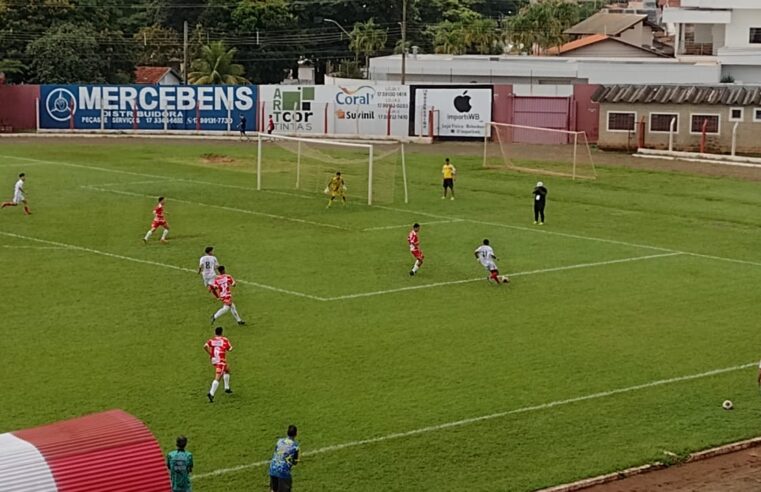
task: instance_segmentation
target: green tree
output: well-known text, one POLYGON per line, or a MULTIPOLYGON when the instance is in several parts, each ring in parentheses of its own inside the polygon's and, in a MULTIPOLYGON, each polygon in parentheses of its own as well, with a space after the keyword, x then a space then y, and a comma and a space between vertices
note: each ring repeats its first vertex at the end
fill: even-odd
POLYGON ((32 61, 30 68, 31 81, 42 83, 77 83, 106 82, 105 72, 107 68, 107 62, 101 55, 96 33, 91 25, 76 25, 69 23, 63 23, 46 31, 43 36, 28 45, 27 53, 32 61))
POLYGON ((434 52, 440 54, 449 54, 456 55, 465 53, 468 46, 468 42, 466 38, 466 32, 462 23, 448 21, 444 21, 430 28, 430 33, 433 38, 433 44, 434 52))
POLYGON ((501 51, 500 40, 496 21, 485 18, 480 18, 472 21, 464 26, 464 33, 465 41, 469 48, 479 54, 490 54, 501 51))
POLYGON ((0 59, 0 73, 3 73, 7 76, 19 74, 23 72, 25 67, 20 61, 11 59, 0 59))
POLYGON ((171 66, 178 68, 183 59, 183 48, 179 33, 173 29, 158 25, 154 25, 149 27, 143 27, 136 32, 133 37, 136 47, 136 53, 135 60, 138 65, 171 66))
POLYGON ((580 20, 580 12, 578 4, 565 2, 564 0, 546 0, 544 1, 526 6, 516 15, 510 19, 506 33, 507 38, 512 44, 520 46, 534 54, 539 54, 542 49, 560 45, 569 40, 563 32, 580 20))
POLYGON ((228 49, 225 45, 223 41, 215 41, 202 47, 201 56, 193 61, 191 67, 192 71, 188 74, 188 81, 193 84, 245 84, 250 82, 244 77, 245 71, 243 66, 232 61, 238 49, 232 48, 228 49))
POLYGON ((365 66, 367 66, 369 57, 385 47, 387 39, 387 31, 378 27, 372 18, 364 22, 359 22, 355 24, 351 33, 351 39, 349 47, 355 52, 355 59, 356 61, 361 53, 365 56, 365 66))

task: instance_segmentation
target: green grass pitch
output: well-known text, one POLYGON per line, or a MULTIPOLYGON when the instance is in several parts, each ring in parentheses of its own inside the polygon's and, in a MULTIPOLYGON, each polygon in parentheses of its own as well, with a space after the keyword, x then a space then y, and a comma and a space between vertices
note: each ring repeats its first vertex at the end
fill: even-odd
POLYGON ((761 196, 757 182, 598 165, 597 182, 544 179, 550 191, 545 227, 532 226, 531 189, 537 177, 482 169, 478 145, 452 158, 458 168, 457 201, 440 200, 440 168, 445 152, 440 145, 407 149, 411 201, 369 207, 356 200, 326 211, 324 197, 255 192, 255 145, 238 143, 29 139, 0 141, 0 187, 10 193, 17 172, 26 171, 32 217, 24 217, 19 208, 0 210, 0 257, 4 272, 2 290, 3 401, 0 407, 0 433, 119 407, 145 420, 167 451, 178 434, 186 434, 196 458, 195 491, 266 490, 266 466, 275 440, 291 422, 299 426, 304 459, 294 472, 295 490, 529 490, 652 461, 759 434, 761 407, 752 364, 760 356, 761 196), (213 372, 201 347, 212 332, 207 319, 218 307, 193 272, 206 245, 214 245, 219 259, 240 282, 234 298, 249 326, 237 327, 230 316, 220 320, 236 349, 230 355, 234 395, 219 393, 213 405, 205 397, 213 372), (471 253, 486 236, 492 241, 503 273, 519 273, 508 286, 491 285, 471 253), (142 243, 156 195, 167 195, 167 217, 172 227, 169 245, 142 243), (421 241, 427 259, 418 276, 411 278, 406 233, 413 222, 422 222, 421 241), (227 162, 207 163, 204 154, 228 156, 227 162), (733 399, 736 410, 722 411, 724 399, 733 399))

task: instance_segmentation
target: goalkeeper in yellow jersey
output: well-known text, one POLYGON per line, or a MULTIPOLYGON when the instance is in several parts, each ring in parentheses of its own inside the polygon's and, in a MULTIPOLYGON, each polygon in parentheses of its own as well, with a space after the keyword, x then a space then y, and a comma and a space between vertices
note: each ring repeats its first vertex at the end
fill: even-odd
POLYGON ((326 193, 330 195, 329 201, 327 207, 330 207, 337 197, 340 197, 344 206, 346 205, 346 198, 345 193, 347 188, 343 179, 340 172, 336 172, 336 175, 331 178, 326 189, 326 193))

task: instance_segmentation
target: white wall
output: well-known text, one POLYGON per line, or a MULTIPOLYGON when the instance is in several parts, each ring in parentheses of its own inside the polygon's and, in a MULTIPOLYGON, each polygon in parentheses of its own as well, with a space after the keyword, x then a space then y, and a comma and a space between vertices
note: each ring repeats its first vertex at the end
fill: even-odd
POLYGON ((753 47, 761 50, 761 44, 749 44, 749 28, 754 27, 761 28, 761 0, 756 0, 756 8, 746 10, 734 11, 732 17, 732 22, 726 27, 725 42, 725 46, 729 48, 744 48, 753 47))

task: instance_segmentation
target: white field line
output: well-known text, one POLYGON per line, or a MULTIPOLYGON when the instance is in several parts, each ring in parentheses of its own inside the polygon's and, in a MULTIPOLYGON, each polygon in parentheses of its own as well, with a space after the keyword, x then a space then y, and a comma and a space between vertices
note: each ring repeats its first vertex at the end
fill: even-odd
POLYGON ((71 249, 63 246, 40 246, 18 245, 0 245, 0 248, 15 249, 23 249, 46 250, 62 250, 71 249))
MULTIPOLYGON (((633 257, 599 262, 587 263, 520 272, 508 273, 509 277, 525 276, 578 269, 587 268, 654 259, 676 256, 684 254, 680 252, 670 252, 661 254, 633 257)), ((328 297, 324 299, 330 301, 344 300, 382 295, 406 291, 469 283, 480 281, 484 281, 487 277, 481 276, 482 277, 451 281, 441 282, 410 286, 392 289, 328 297)))
MULTIPOLYGON (((352 231, 353 229, 331 224, 284 216, 251 210, 206 203, 191 201, 168 196, 171 201, 204 207, 214 208, 227 211, 259 216, 304 224, 333 229, 352 231)), ((82 189, 115 194, 138 197, 149 198, 155 198, 153 195, 117 190, 101 188, 94 186, 81 186, 82 189)))
POLYGON ((176 181, 176 180, 172 178, 161 180, 152 179, 154 180, 130 181, 118 182, 100 183, 92 184, 86 186, 100 187, 123 186, 135 185, 148 184, 169 182, 176 181))
MULTIPOLYGON (((456 217, 439 215, 425 212, 378 205, 372 207, 444 220, 458 219, 463 222, 467 222, 538 233, 591 241, 669 252, 677 252, 707 259, 751 265, 761 267, 761 263, 738 259, 676 250, 654 246, 610 239, 566 233, 544 229, 520 226, 456 217)), ((165 176, 118 170, 59 161, 53 161, 16 156, 0 155, 0 158, 25 160, 32 163, 58 165, 121 174, 156 178, 168 181, 180 181, 211 186, 223 187, 255 191, 255 188, 195 180, 177 179, 165 176)), ((268 192, 303 197, 305 196, 294 193, 268 191, 268 192)))
MULTIPOLYGON (((0 235, 13 238, 26 240, 72 250, 81 251, 97 255, 143 264, 161 267, 173 270, 197 274, 197 270, 159 262, 131 257, 80 246, 61 242, 42 239, 8 232, 0 231, 0 235)), ((300 292, 293 291, 242 279, 235 279, 240 283, 254 286, 262 289, 314 300, 325 301, 325 298, 320 297, 300 292)))
MULTIPOLYGON (((385 226, 371 227, 362 229, 362 232, 374 231, 394 229, 401 228, 411 228, 412 224, 408 223, 406 224, 385 226)), ((463 219, 453 219, 449 220, 444 220, 425 222, 419 222, 420 225, 426 225, 445 224, 459 222, 463 222, 463 219)))
MULTIPOLYGON (((581 402, 605 398, 660 386, 695 380, 740 370, 756 366, 758 362, 752 362, 735 366, 712 370, 700 373, 658 380, 642 384, 589 394, 567 399, 553 401, 494 413, 420 428, 367 439, 352 441, 320 448, 302 453, 302 456, 311 456, 398 439, 449 429, 520 414, 545 410, 581 402)), ((222 468, 209 472, 195 475, 194 479, 198 480, 232 473, 254 467, 266 465, 269 460, 250 463, 227 468, 222 468)))

